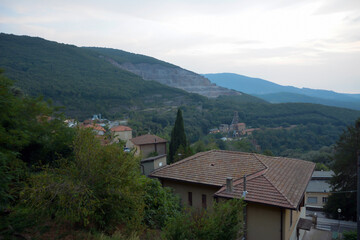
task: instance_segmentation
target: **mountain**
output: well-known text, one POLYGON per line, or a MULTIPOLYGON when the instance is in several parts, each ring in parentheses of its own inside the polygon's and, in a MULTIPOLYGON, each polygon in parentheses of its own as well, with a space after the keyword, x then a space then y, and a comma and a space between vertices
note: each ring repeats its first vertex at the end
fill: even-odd
MULTIPOLYGON (((197 94, 193 94, 177 88, 167 86, 156 81, 146 81, 140 76, 124 69, 118 65, 140 65, 161 66, 166 74, 174 70, 185 72, 191 76, 189 80, 183 73, 181 80, 186 84, 190 83, 194 86, 202 86, 205 92, 215 92, 210 89, 219 88, 201 76, 168 63, 146 56, 113 49, 97 48, 82 48, 66 44, 62 44, 36 37, 22 36, 0 33, 0 68, 5 69, 5 75, 14 80, 16 86, 20 87, 25 93, 35 96, 42 95, 47 99, 52 99, 55 104, 66 106, 66 115, 83 119, 95 113, 100 112, 109 117, 122 116, 130 112, 158 108, 171 109, 183 105, 207 102, 207 98, 197 94), (206 83, 201 85, 199 79, 206 83), (210 90, 205 89, 208 83, 210 90)), ((225 89, 220 91, 232 93, 244 102, 265 102, 262 100, 248 95, 225 89)), ((163 79, 179 79, 178 75, 167 75, 163 73, 163 79)))
POLYGON ((218 74, 202 74, 207 78, 217 85, 225 87, 239 91, 256 96, 270 102, 274 103, 297 102, 322 104, 330 106, 343 107, 358 110, 360 110, 360 94, 346 94, 338 93, 333 91, 304 88, 298 88, 290 86, 284 86, 273 83, 269 81, 258 78, 253 78, 241 75, 230 73, 220 73, 218 74))
POLYGON ((99 56, 118 68, 131 72, 141 77, 145 80, 151 80, 159 82, 168 86, 182 89, 188 92, 195 93, 208 97, 217 97, 220 95, 242 95, 239 92, 225 88, 217 86, 202 76, 193 72, 186 70, 172 64, 150 57, 138 54, 133 54, 120 50, 108 48, 94 48, 87 48, 99 54, 99 56))
MULTIPOLYGON (((180 71, 178 66, 149 57, 113 49, 77 47, 72 45, 58 43, 35 37, 0 34, 0 68, 5 70, 4 74, 15 81, 15 86, 19 88, 26 94, 34 96, 43 95, 45 99, 52 100, 55 105, 65 106, 64 112, 69 117, 81 120, 98 113, 109 119, 127 118, 135 134, 142 134, 151 132, 167 138, 171 131, 178 107, 181 107, 187 136, 190 142, 195 142, 207 135, 210 128, 217 127, 221 124, 230 124, 234 115, 234 111, 238 111, 239 121, 245 123, 249 127, 265 129, 270 128, 282 134, 270 132, 267 139, 277 139, 270 148, 274 153, 286 155, 293 148, 295 152, 315 150, 333 144, 346 126, 353 123, 360 115, 360 111, 306 103, 292 103, 272 104, 261 99, 244 93, 232 95, 220 95, 213 99, 162 84, 158 81, 176 78, 180 88, 187 88, 189 83, 198 84, 182 75, 172 75, 174 70, 180 71), (154 75, 157 81, 144 80, 140 73, 135 74, 117 65, 145 65, 156 72, 154 66, 161 66, 163 71, 154 75), (279 142, 290 143, 290 145, 274 144, 279 142), (291 131, 284 129, 292 125, 291 131), (276 130, 281 125, 283 130, 276 130)), ((254 134, 254 141, 260 142, 264 134, 254 134)), ((145 79, 152 72, 147 70, 143 72, 145 79)), ((183 69, 188 75, 196 74, 183 69)), ((268 145, 272 142, 267 140, 268 145)))

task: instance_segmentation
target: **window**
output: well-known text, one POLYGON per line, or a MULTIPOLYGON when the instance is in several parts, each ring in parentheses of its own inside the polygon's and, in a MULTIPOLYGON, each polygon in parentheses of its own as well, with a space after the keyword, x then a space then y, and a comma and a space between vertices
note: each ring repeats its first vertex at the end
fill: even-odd
POLYGON ((322 197, 322 203, 327 203, 328 201, 328 197, 322 197))
POLYGON ((307 204, 317 204, 317 197, 308 197, 307 200, 307 204))
POLYGON ((206 195, 207 194, 202 194, 202 206, 205 210, 207 208, 206 195))
POLYGON ((163 163, 161 162, 159 162, 159 167, 163 166, 163 163))
POLYGON ((192 206, 192 192, 188 192, 188 202, 189 206, 192 206))
POLYGON ((290 210, 290 228, 292 226, 293 216, 293 210, 290 210))

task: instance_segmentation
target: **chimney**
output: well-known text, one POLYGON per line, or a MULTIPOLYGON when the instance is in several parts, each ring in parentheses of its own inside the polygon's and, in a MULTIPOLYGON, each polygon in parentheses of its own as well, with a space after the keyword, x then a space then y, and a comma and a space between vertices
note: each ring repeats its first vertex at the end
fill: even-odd
POLYGON ((227 177, 226 180, 226 192, 230 193, 233 192, 233 181, 232 177, 227 177))

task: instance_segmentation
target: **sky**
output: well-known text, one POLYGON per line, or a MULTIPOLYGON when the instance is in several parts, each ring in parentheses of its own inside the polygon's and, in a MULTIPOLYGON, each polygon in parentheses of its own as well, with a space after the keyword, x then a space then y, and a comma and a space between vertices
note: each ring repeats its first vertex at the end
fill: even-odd
POLYGON ((261 78, 283 85, 331 90, 346 93, 360 93, 360 0, 194 0, 104 0, 100 1, 84 0, 30 0, 0 0, 0 32, 41 37, 53 41, 81 46, 109 47, 151 56, 197 73, 217 73, 228 72, 261 78))

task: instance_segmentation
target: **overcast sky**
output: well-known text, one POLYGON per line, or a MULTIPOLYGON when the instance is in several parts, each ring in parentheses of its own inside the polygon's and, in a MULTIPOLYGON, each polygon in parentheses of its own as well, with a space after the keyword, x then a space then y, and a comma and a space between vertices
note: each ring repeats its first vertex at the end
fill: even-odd
POLYGON ((360 93, 360 0, 207 0, 131 0, 127 1, 117 0, 112 1, 42 0, 0 0, 0 31, 20 35, 38 36, 49 40, 81 46, 94 46, 115 48, 151 56, 174 64, 197 73, 212 73, 229 72, 262 78, 279 84, 331 90, 350 93, 360 93))

